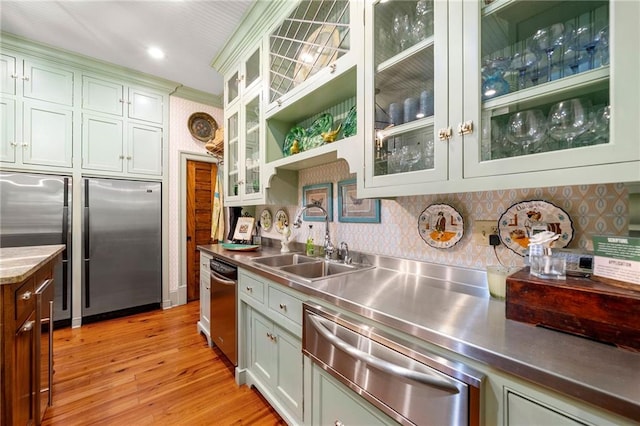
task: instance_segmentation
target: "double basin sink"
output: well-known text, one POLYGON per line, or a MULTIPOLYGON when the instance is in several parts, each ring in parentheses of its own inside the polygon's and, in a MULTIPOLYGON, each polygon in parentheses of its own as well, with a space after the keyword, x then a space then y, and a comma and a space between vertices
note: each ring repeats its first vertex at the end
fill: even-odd
POLYGON ((299 278, 306 281, 313 281, 347 274, 365 270, 371 269, 375 266, 363 264, 347 264, 315 257, 308 256, 296 253, 288 253, 284 254, 255 258, 252 262, 281 273, 299 278))

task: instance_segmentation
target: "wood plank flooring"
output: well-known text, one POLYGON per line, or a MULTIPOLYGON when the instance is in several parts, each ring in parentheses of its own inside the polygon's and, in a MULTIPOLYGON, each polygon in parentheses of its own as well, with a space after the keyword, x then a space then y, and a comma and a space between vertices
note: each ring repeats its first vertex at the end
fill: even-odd
POLYGON ((182 306, 86 325, 76 329, 67 328, 54 331, 54 405, 46 411, 44 426, 105 425, 281 425, 286 424, 255 389, 236 385, 231 365, 216 348, 209 348, 204 337, 197 332, 196 325, 199 315, 199 301, 182 306))

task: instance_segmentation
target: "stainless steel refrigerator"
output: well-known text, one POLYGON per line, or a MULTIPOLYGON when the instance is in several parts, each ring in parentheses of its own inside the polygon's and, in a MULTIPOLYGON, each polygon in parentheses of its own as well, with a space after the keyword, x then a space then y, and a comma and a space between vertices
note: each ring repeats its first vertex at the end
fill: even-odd
POLYGON ((86 322, 160 307, 162 286, 161 213, 161 183, 111 179, 87 178, 83 181, 83 236, 83 270, 82 319, 86 322))
POLYGON ((71 325, 71 236, 72 232, 71 221, 72 192, 71 187, 72 177, 40 174, 0 171, 0 247, 17 247, 39 245, 62 244, 67 246, 62 255, 62 266, 55 269, 54 280, 54 320, 57 325, 71 325))

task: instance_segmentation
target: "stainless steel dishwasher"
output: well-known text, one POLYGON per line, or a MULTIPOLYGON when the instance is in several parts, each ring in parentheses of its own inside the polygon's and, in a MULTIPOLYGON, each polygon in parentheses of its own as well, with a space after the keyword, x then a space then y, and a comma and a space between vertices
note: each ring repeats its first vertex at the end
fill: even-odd
POLYGON ((210 281, 211 285, 210 292, 210 330, 212 342, 218 347, 234 366, 237 366, 237 338, 236 334, 237 318, 237 266, 223 261, 220 259, 215 258, 210 261, 210 281))
POLYGON ((303 352, 326 371, 398 422, 405 425, 478 425, 480 421, 480 397, 483 374, 465 365, 445 358, 376 328, 317 305, 304 304, 303 329, 303 352))

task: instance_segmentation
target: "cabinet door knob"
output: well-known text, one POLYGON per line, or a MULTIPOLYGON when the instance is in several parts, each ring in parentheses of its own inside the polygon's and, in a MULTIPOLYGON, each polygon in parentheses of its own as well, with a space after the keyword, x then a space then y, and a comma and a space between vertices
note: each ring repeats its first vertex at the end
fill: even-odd
POLYGON ((471 134, 473 131, 473 123, 472 120, 461 123, 458 124, 458 135, 462 135, 471 134))
POLYGON ((16 74, 11 74, 11 75, 10 77, 14 79, 17 79, 19 76, 16 74))
POLYGON ((445 141, 451 138, 452 134, 452 130, 451 127, 447 127, 449 128, 440 129, 438 132, 438 135, 440 140, 445 141))
POLYGON ((15 142, 14 142, 10 142, 10 145, 14 147, 15 147, 19 144, 15 142))
POLYGON ((279 304, 280 309, 286 311, 286 304, 280 303, 282 304, 279 304))
POLYGON ((335 420, 334 422, 334 426, 344 426, 344 423, 339 420, 335 420))
POLYGON ((25 148, 29 146, 29 144, 27 143, 22 143, 22 147, 25 148))
POLYGON ((28 81, 30 80, 29 76, 23 76, 20 78, 24 81, 28 81))
POLYGON ((130 160, 133 158, 130 156, 125 157, 128 159, 126 160, 130 160))
POLYGON ((276 102, 278 107, 282 106, 282 100, 280 99, 279 98, 276 102))
POLYGON ((253 290, 253 288, 248 286, 247 285, 246 290, 247 292, 251 293, 253 290))
POLYGON ((126 100, 122 99, 119 99, 119 102, 124 104, 125 102, 126 104, 126 100))
POLYGON ((21 330, 23 332, 27 332, 32 330, 34 326, 35 322, 36 321, 27 321, 23 326, 21 330))
POLYGON ((120 155, 119 158, 120 159, 124 159, 125 158, 124 155, 120 155))
POLYGON ((31 299, 33 293, 30 291, 26 291, 26 292, 22 294, 21 299, 26 301, 31 299))
POLYGON ((334 63, 333 63, 329 65, 330 71, 331 74, 335 73, 336 69, 337 69, 337 65, 334 63))

